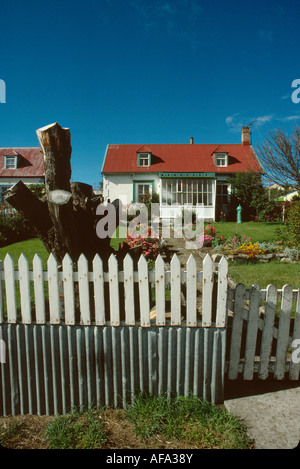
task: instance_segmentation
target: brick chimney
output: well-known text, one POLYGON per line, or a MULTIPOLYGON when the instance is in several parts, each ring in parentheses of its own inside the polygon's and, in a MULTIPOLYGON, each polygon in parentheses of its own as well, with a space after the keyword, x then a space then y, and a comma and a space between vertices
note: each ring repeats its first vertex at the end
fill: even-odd
POLYGON ((250 144, 250 131, 249 127, 246 126, 242 128, 241 135, 241 139, 242 145, 249 146, 250 144))

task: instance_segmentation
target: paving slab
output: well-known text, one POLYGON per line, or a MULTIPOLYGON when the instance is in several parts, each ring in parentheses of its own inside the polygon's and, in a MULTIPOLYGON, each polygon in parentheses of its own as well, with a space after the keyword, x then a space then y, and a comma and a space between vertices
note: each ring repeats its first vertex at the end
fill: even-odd
POLYGON ((245 424, 248 430, 248 434, 255 442, 254 449, 294 449, 299 445, 300 439, 300 386, 290 389, 286 389, 268 393, 235 398, 225 400, 224 404, 228 411, 240 418, 245 424))

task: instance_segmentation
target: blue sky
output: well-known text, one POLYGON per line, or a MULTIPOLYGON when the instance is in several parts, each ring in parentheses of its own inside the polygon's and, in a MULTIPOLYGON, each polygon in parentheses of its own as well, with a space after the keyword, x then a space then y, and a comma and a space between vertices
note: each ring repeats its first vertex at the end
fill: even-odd
POLYGON ((292 81, 300 78, 299 55, 300 30, 299 25, 300 4, 298 0, 280 1, 263 0, 248 2, 234 1, 172 0, 94 0, 4 1, 1 6, 0 78, 6 83, 6 102, 0 104, 0 146, 38 146, 36 129, 54 122, 71 129, 72 147, 72 179, 95 185, 101 180, 101 169, 106 146, 111 143, 188 143, 191 136, 195 143, 239 143, 241 127, 252 122, 252 140, 255 147, 269 131, 279 127, 289 132, 300 119, 300 105, 292 101, 292 81))

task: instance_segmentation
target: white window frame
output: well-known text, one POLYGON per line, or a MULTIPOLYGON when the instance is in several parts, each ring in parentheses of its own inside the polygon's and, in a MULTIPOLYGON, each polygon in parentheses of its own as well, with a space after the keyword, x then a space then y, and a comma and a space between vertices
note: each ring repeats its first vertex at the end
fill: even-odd
POLYGON ((16 156, 12 156, 8 155, 6 156, 5 157, 5 169, 17 169, 17 158, 16 156), (10 161, 13 162, 13 166, 9 164, 8 166, 8 160, 12 160, 10 161))
POLYGON ((142 166, 140 167, 146 166, 146 167, 151 165, 151 158, 150 153, 138 153, 138 166, 142 166))
POLYGON ((227 167, 228 165, 228 154, 226 153, 215 153, 215 166, 222 167, 227 167), (221 162, 223 163, 220 163, 221 162))
POLYGON ((161 206, 167 206, 176 204, 181 205, 189 205, 194 206, 201 205, 209 207, 214 207, 214 185, 212 179, 200 178, 184 178, 180 180, 181 192, 178 191, 178 179, 168 178, 163 178, 161 185, 161 206))

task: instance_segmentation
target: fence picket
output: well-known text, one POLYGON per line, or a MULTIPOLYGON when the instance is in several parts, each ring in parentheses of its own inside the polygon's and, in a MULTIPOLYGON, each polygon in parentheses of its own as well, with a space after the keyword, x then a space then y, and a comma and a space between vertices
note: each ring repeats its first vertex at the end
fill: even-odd
POLYGON ((228 267, 228 263, 225 257, 222 257, 218 265, 218 282, 217 299, 216 322, 216 327, 221 328, 226 327, 227 315, 227 291, 228 287, 227 283, 228 267))
POLYGON ((228 377, 230 379, 236 379, 238 376, 238 369, 240 358, 241 342, 242 336, 243 318, 244 304, 245 300, 246 290, 245 286, 241 284, 237 284, 235 292, 234 311, 233 319, 231 336, 230 355, 228 377))
MULTIPOLYGON (((296 308, 295 312, 294 327, 293 331, 292 344, 296 341, 300 340, 300 289, 298 289, 297 296, 296 308)), ((290 363, 289 379, 293 380, 297 380, 299 378, 300 366, 300 362, 296 363, 292 356, 291 365, 290 363)), ((293 355, 294 350, 292 348, 292 353, 293 355)))
POLYGON ((186 297, 187 295, 187 309, 186 318, 188 326, 197 326, 197 266, 196 261, 192 254, 188 257, 187 266, 187 280, 186 284, 187 292, 186 297))
POLYGON ((180 266, 180 262, 177 255, 174 254, 171 261, 170 265, 171 269, 171 325, 181 325, 181 283, 180 266))
POLYGON ((109 287, 110 309, 110 318, 112 326, 116 326, 120 325, 120 316, 119 295, 119 291, 118 268, 118 263, 116 258, 112 253, 109 259, 109 287))
POLYGON ((79 298, 81 317, 81 321, 83 325, 91 325, 90 305, 89 282, 89 276, 88 261, 85 256, 81 254, 78 260, 78 270, 79 292, 79 298))
POLYGON ((274 377, 277 379, 283 379, 285 374, 285 368, 287 352, 289 337, 289 331, 291 314, 293 293, 291 285, 284 285, 282 292, 282 298, 280 316, 279 321, 277 342, 276 353, 276 360, 275 364, 274 377))
POLYGON ((148 265, 146 260, 144 256, 141 256, 138 262, 138 269, 139 289, 140 309, 140 313, 141 317, 140 318, 142 327, 150 327, 150 307, 149 288, 148 269, 148 265))
POLYGON ((31 324, 32 320, 31 315, 31 305, 30 286, 29 271, 29 267, 28 260, 24 254, 22 253, 19 258, 18 263, 19 272, 20 292, 20 297, 22 317, 22 322, 25 324, 31 324))
POLYGON ((156 308, 156 325, 164 326, 166 322, 165 309, 165 264, 160 254, 155 261, 155 286, 156 308))
POLYGON ((61 308, 59 293, 58 274, 58 269, 57 262, 52 252, 49 257, 47 262, 48 272, 48 279, 49 299, 50 321, 51 324, 56 324, 60 322, 60 318, 61 308))
POLYGON ((259 285, 253 285, 250 295, 250 300, 247 329, 245 351, 244 374, 244 380, 251 380, 253 377, 255 354, 255 350, 257 338, 258 322, 259 315, 260 297, 260 289, 259 285))
POLYGON ((212 304, 213 282, 213 263, 211 257, 207 254, 203 261, 203 279, 202 302, 202 323, 203 327, 207 327, 211 326, 212 320, 212 304))
POLYGON ((98 254, 93 258, 93 276, 94 290, 95 312, 95 321, 96 325, 105 325, 106 321, 105 316, 105 312, 104 289, 104 281, 103 264, 102 260, 98 254))
POLYGON ((65 321, 67 325, 75 325, 75 304, 74 285, 73 262, 69 254, 65 254, 62 265, 63 267, 64 296, 65 321))
POLYGON ((42 259, 36 253, 33 258, 33 276, 34 288, 35 306, 36 324, 45 324, 46 320, 45 305, 44 284, 42 259))
POLYGON ((14 266, 14 262, 12 258, 8 252, 5 257, 4 261, 5 279, 6 296, 7 312, 7 317, 8 323, 17 323, 17 317, 16 294, 15 275, 14 266))
POLYGON ((269 364, 271 353, 272 344, 273 338, 273 330, 277 298, 277 289, 275 285, 270 285, 267 287, 264 320, 264 324, 262 334, 261 349, 260 354, 260 358, 259 379, 266 379, 269 374, 269 364))
POLYGON ((125 306, 125 321, 126 325, 135 325, 135 313, 134 290, 134 284, 133 261, 131 256, 127 253, 124 259, 124 265, 123 263, 124 271, 124 284, 125 306))

